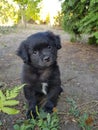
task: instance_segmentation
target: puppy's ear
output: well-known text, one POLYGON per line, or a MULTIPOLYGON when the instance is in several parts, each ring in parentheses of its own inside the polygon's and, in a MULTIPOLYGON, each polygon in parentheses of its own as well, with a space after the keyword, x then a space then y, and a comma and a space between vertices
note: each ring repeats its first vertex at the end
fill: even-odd
POLYGON ((57 49, 60 49, 61 47, 61 41, 59 36, 54 34, 53 32, 49 31, 45 33, 47 34, 47 35, 52 41, 53 39, 53 41, 55 44, 57 49))
POLYGON ((20 45, 16 53, 17 55, 23 59, 24 63, 29 63, 29 58, 28 49, 26 43, 26 41, 23 41, 20 45))
POLYGON ((59 36, 57 34, 55 37, 55 42, 57 49, 60 49, 61 47, 61 41, 59 36))

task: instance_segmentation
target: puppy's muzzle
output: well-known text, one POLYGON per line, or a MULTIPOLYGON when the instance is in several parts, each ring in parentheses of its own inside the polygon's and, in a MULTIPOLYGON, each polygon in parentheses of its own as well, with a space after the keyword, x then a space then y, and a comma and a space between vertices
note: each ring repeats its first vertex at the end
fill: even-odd
POLYGON ((45 61, 43 62, 49 62, 50 61, 50 57, 49 56, 45 56, 43 60, 45 61))

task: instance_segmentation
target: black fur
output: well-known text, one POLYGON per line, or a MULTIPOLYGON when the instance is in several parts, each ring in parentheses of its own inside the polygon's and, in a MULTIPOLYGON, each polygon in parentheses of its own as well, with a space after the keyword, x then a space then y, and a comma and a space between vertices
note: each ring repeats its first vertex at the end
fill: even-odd
POLYGON ((48 32, 42 32, 34 34, 29 37, 24 41, 23 41, 18 49, 17 54, 19 56, 23 59, 24 65, 23 64, 22 83, 26 84, 24 88, 24 93, 26 98, 28 102, 29 108, 27 114, 27 118, 31 118, 31 111, 33 115, 35 118, 36 116, 36 104, 39 108, 41 104, 44 110, 45 111, 51 113, 53 109, 57 104, 57 101, 58 97, 62 91, 61 84, 59 68, 57 64, 57 52, 61 47, 60 39, 58 35, 54 35, 52 32, 48 32), (45 89, 43 91, 42 87, 43 88, 45 89), (45 88, 44 87, 44 85, 46 85, 45 88))

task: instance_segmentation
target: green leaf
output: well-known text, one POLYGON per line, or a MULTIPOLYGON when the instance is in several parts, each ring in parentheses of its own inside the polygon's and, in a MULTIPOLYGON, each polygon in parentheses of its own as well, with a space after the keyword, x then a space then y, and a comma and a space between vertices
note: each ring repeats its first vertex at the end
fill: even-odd
POLYGON ((46 118, 47 118, 47 113, 42 110, 40 110, 40 116, 39 117, 43 119, 46 118))
POLYGON ((0 111, 1 111, 8 114, 15 114, 19 113, 19 110, 17 110, 13 108, 9 108, 8 106, 14 106, 20 103, 18 102, 20 101, 14 100, 12 99, 15 98, 19 93, 21 89, 24 85, 23 83, 23 85, 14 87, 14 88, 10 90, 6 90, 5 95, 4 94, 1 89, 0 92, 0 111))
POLYGON ((47 117, 48 126, 50 124, 51 120, 51 116, 48 112, 47 117))
POLYGON ((74 2, 71 0, 69 0, 68 3, 69 6, 73 6, 74 2))
POLYGON ((45 128, 42 130, 49 130, 49 128, 45 128))
POLYGON ((20 91, 24 86, 24 83, 23 85, 14 87, 13 89, 9 90, 6 91, 6 99, 10 99, 14 98, 18 95, 20 91))
POLYGON ((20 128, 18 124, 15 124, 14 126, 14 130, 20 130, 20 128))
POLYGON ((97 39, 98 37, 98 32, 96 32, 94 33, 93 34, 97 39))
POLYGON ((13 108, 5 107, 3 107, 2 111, 5 113, 15 115, 13 114, 18 114, 19 112, 20 111, 13 108))
POLYGON ((85 2, 87 0, 81 0, 81 2, 85 2))
POLYGON ((40 127, 41 125, 42 127, 43 121, 41 118, 38 122, 38 126, 40 127))
MULTIPOLYGON (((26 130, 32 128, 33 129, 34 128, 33 124, 29 124, 26 126, 26 130)), ((23 128, 23 130, 24 130, 24 129, 23 128)))
POLYGON ((7 100, 9 101, 4 101, 4 106, 14 106, 20 103, 18 102, 20 101, 12 100, 7 100))
POLYGON ((4 101, 6 97, 5 96, 1 90, 0 91, 0 100, 4 101))
POLYGON ((22 130, 26 130, 26 128, 25 124, 23 124, 20 129, 22 130))
POLYGON ((0 127, 2 125, 2 121, 0 121, 0 127))
POLYGON ((57 128, 52 128, 52 130, 57 130, 57 128))

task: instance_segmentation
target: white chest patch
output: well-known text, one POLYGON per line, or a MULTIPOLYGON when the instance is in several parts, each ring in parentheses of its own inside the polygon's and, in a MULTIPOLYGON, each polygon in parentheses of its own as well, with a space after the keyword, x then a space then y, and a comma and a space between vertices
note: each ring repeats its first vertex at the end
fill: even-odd
POLYGON ((42 91, 46 96, 47 94, 47 88, 48 84, 43 82, 42 84, 41 82, 42 86, 42 91))

